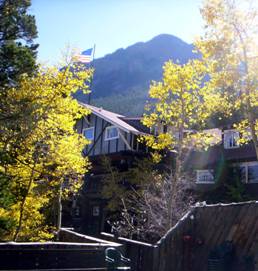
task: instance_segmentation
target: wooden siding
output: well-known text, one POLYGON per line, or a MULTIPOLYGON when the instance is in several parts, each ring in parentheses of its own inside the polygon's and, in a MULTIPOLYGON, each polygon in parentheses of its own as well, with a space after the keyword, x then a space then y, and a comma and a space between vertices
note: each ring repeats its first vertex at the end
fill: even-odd
POLYGON ((258 202, 252 202, 221 204, 195 206, 172 228, 167 233, 160 241, 153 245, 135 241, 119 237, 118 239, 109 234, 102 234, 103 237, 110 241, 114 241, 125 245, 125 256, 131 259, 132 263, 132 270, 137 271, 196 271, 219 270, 230 270, 228 269, 209 269, 208 266, 209 255, 212 250, 227 241, 232 242, 235 252, 235 256, 232 262, 231 271, 258 271, 258 202), (249 258, 254 265, 246 265, 249 258))
MULTIPOLYGON (((85 147, 84 152, 85 155, 92 156, 104 154, 116 153, 117 152, 129 150, 129 149, 126 145, 121 137, 117 139, 109 140, 105 140, 105 128, 113 125, 92 113, 89 118, 89 123, 83 118, 77 122, 76 128, 78 132, 78 133, 82 133, 83 129, 91 127, 94 127, 94 141, 89 145, 85 147)), ((133 138, 135 137, 132 133, 128 133, 124 131, 120 130, 120 132, 125 138, 128 142, 131 147, 133 148, 133 138)))
MULTIPOLYGON (((204 271, 208 270, 208 259, 210 251, 216 247, 226 241, 231 241, 235 249, 236 255, 234 262, 234 271, 248 269, 241 269, 241 265, 246 258, 253 257, 254 263, 258 263, 258 202, 250 202, 246 203, 207 205, 193 208, 190 212, 157 243, 158 251, 157 262, 153 263, 155 266, 155 270, 162 271, 204 271)), ((257 264, 254 270, 258 270, 257 264)))

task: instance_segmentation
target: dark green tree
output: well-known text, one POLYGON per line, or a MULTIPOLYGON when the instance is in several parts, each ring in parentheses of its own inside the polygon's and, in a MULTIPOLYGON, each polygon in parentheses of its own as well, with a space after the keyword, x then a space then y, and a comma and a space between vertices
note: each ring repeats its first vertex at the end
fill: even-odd
MULTIPOLYGON (((26 135, 22 133, 17 123, 25 119, 24 116, 29 116, 31 108, 29 105, 30 101, 28 99, 21 102, 18 110, 14 112, 11 105, 15 103, 8 98, 8 94, 10 87, 17 86, 19 79, 22 74, 33 74, 37 69, 36 61, 37 47, 39 46, 32 41, 38 36, 34 16, 28 14, 28 10, 31 4, 31 0, 0 0, 0 102, 0 164, 0 208, 8 208, 15 203, 16 199, 14 196, 15 192, 18 196, 23 191, 12 191, 11 184, 11 180, 6 171, 8 165, 15 163, 16 154, 14 148, 8 149, 8 141, 4 140, 3 131, 13 131, 12 137, 15 137, 17 142, 17 150, 19 147, 19 143, 26 135)), ((15 224, 13 217, 6 218, 0 213, 0 238, 8 234, 15 224)))
POLYGON ((37 30, 35 22, 35 17, 26 13, 31 4, 31 0, 0 0, 0 86, 1 88, 15 84, 19 79, 20 75, 25 73, 32 74, 36 68, 36 57, 38 45, 32 41, 37 37, 37 30))

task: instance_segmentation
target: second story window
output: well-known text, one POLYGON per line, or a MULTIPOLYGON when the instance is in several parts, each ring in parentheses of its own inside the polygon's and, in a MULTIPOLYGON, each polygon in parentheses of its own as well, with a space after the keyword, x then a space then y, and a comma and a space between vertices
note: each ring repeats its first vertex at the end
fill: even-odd
POLYGON ((110 126, 106 128, 105 135, 105 140, 111 140, 119 138, 118 128, 114 126, 110 126))
POLYGON ((235 130, 228 130, 224 132, 224 148, 226 149, 235 148, 239 147, 239 142, 238 144, 239 138, 239 132, 235 130))
POLYGON ((168 130, 167 126, 163 125, 165 124, 159 123, 151 127, 150 128, 150 133, 154 135, 154 136, 158 136, 159 134, 166 133, 168 130))
POLYGON ((89 127, 91 128, 87 128, 83 129, 83 136, 87 139, 93 141, 94 139, 94 127, 89 127))

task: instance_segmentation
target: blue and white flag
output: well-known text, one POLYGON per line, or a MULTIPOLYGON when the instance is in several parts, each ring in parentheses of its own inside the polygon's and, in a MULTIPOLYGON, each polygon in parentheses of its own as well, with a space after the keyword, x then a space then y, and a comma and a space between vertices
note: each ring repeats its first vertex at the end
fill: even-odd
POLYGON ((93 57, 93 48, 89 48, 91 49, 88 49, 84 51, 77 55, 75 55, 75 60, 79 62, 86 63, 90 63, 92 61, 93 57))

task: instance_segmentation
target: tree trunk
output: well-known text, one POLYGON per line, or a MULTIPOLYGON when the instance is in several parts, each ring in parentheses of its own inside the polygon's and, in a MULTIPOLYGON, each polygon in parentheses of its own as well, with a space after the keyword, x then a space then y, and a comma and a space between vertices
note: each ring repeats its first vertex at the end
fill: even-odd
POLYGON ((61 227, 62 225, 62 184, 60 184, 59 191, 58 190, 57 206, 57 240, 59 240, 61 227))
POLYGON ((249 112, 248 117, 250 125, 251 132, 252 138, 254 145, 256 153, 256 157, 258 161, 258 141, 255 129, 255 119, 252 113, 253 112, 249 112))
MULTIPOLYGON (((246 113, 249 123, 249 127, 251 131, 251 134, 255 149, 256 153, 256 157, 258 161, 258 140, 255 129, 255 116, 253 112, 250 100, 250 82, 248 79, 246 86, 245 90, 244 88, 244 93, 247 93, 248 97, 247 98, 246 104, 247 110, 247 115, 246 113)), ((241 43, 244 60, 244 72, 246 77, 249 73, 249 63, 247 53, 247 49, 245 44, 244 39, 241 33, 236 24, 233 24, 241 43)))
POLYGON ((174 202, 175 198, 175 194, 177 193, 176 189, 177 185, 177 183, 181 175, 182 159, 182 154, 183 134, 183 124, 180 124, 179 131, 178 150, 178 151, 175 162, 175 167, 174 169, 172 165, 171 168, 171 170, 169 178, 170 178, 171 186, 170 196, 168 202, 168 230, 173 226, 172 219, 173 206, 174 208, 175 206, 174 202), (174 170, 174 175, 173 173, 174 170))
POLYGON ((19 213, 20 211, 18 225, 15 232, 13 239, 13 241, 15 241, 16 242, 19 236, 22 226, 24 210, 25 205, 27 197, 31 188, 32 183, 33 181, 34 171, 36 164, 36 162, 35 161, 30 177, 29 183, 25 194, 20 205, 20 208, 19 213))

